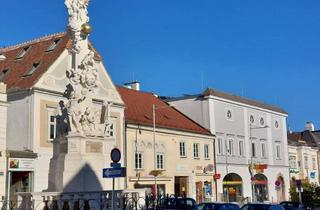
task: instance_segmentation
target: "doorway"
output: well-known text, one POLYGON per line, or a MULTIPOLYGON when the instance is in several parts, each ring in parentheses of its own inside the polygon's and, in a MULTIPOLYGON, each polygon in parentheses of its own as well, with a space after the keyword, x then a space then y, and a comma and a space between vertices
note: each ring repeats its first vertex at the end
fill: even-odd
POLYGON ((11 208, 13 209, 18 208, 17 203, 18 205, 18 197, 16 193, 21 192, 31 192, 33 184, 32 185, 33 179, 33 172, 25 171, 11 171, 9 177, 10 175, 10 200, 11 208))
POLYGON ((255 180, 254 181, 254 188, 255 200, 259 202, 263 202, 268 200, 268 180, 266 176, 262 174, 258 174, 254 175, 255 180))
POLYGON ((177 177, 179 176, 175 177, 175 195, 180 196, 188 196, 188 177, 181 176, 177 177))

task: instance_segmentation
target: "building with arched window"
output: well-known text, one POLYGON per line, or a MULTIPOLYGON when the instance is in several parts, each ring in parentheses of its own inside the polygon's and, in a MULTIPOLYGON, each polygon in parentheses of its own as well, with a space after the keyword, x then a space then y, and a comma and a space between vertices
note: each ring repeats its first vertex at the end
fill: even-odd
POLYGON ((170 104, 203 126, 209 129, 216 136, 215 143, 217 174, 217 189, 220 201, 233 201, 242 202, 246 200, 278 202, 283 200, 288 199, 289 186, 288 157, 286 119, 288 115, 282 108, 212 89, 207 89, 202 94, 167 99, 170 104))

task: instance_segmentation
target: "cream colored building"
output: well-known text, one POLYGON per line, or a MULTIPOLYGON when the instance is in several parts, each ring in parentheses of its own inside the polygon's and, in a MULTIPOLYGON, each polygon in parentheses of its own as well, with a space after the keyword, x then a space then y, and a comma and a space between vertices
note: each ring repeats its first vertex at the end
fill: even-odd
POLYGON ((314 130, 313 124, 309 122, 306 126, 306 129, 302 132, 293 132, 288 134, 289 156, 290 177, 292 180, 299 179, 307 182, 319 184, 319 161, 318 157, 319 151, 319 147, 318 143, 319 139, 319 132, 314 130))
POLYGON ((214 155, 214 137, 208 130, 202 127, 162 101, 152 94, 122 87, 118 87, 118 90, 127 107, 125 111, 126 124, 125 126, 126 130, 127 174, 127 189, 142 188, 147 188, 149 193, 154 193, 154 186, 156 181, 158 195, 168 194, 170 195, 174 194, 182 196, 192 197, 198 201, 211 200, 215 200, 215 185, 213 177, 215 172, 214 155), (153 104, 155 113, 155 131, 153 131, 153 104), (152 174, 154 170, 161 174, 155 178, 152 174))
MULTIPOLYGON (((2 206, 2 199, 5 195, 6 189, 6 177, 7 173, 6 172, 7 163, 6 156, 6 143, 7 117, 7 111, 8 107, 6 91, 6 86, 4 83, 0 83, 0 209, 2 206)), ((1 74, 0 77, 1 79, 1 74)))
MULTIPOLYGON (((0 49, 0 53, 4 54, 8 58, 0 63, 1 71, 2 76, 0 80, 6 84, 8 89, 7 94, 10 105, 8 109, 7 132, 7 149, 10 157, 9 161, 7 185, 10 186, 8 194, 10 200, 17 201, 14 192, 40 192, 48 189, 48 183, 49 163, 53 153, 53 140, 68 130, 65 115, 66 110, 65 106, 67 101, 64 95, 68 81, 66 77, 66 70, 71 68, 71 55, 70 51, 71 41, 66 33, 59 33, 14 46, 0 49)), ((99 111, 103 101, 111 102, 110 113, 110 117, 112 122, 110 134, 106 140, 106 148, 100 148, 96 146, 89 145, 85 147, 88 152, 93 154, 108 150, 110 152, 113 147, 118 147, 122 152, 124 147, 123 140, 124 110, 124 105, 102 62, 100 56, 89 43, 89 48, 95 52, 95 64, 98 70, 99 80, 99 87, 95 90, 93 99, 94 105, 93 112, 97 115, 101 114, 99 111)), ((101 190, 109 190, 113 187, 111 179, 102 179, 102 168, 95 172, 98 180, 111 187, 101 190)), ((0 102, 1 125, 3 124, 2 118, 3 110, 7 110, 6 103, 0 102)), ((124 188, 124 178, 120 178, 116 183, 116 188, 124 188)), ((109 156, 105 161, 105 167, 109 167, 110 160, 109 156)), ((3 134, 1 133, 0 139, 3 143, 3 134)), ((1 95, 0 101, 3 101, 3 96, 1 95)), ((0 130, 4 127, 0 126, 0 130)))

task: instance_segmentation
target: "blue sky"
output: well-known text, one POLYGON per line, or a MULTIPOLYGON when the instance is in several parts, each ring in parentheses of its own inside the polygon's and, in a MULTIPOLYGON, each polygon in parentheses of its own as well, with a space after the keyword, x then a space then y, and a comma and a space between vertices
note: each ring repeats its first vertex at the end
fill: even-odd
MULTIPOLYGON (((140 81, 143 90, 156 92, 160 95, 174 96, 199 93, 206 87, 210 87, 283 107, 289 113, 288 124, 294 130, 302 129, 306 121, 314 121, 316 128, 320 129, 320 101, 317 93, 319 89, 320 47, 320 0, 222 0, 91 0, 89 12, 93 29, 90 39, 103 57, 105 65, 114 82, 120 84, 136 79, 140 81)), ((6 46, 22 42, 48 34, 64 31, 67 19, 63 0, 11 0, 1 2, 0 15, 1 24, 0 31, 0 46, 6 46)))

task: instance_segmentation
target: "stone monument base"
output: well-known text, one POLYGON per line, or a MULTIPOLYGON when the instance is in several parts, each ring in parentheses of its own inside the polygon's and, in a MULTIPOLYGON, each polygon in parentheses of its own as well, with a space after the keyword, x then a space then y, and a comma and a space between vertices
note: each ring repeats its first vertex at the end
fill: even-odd
POLYGON ((57 138, 54 142, 54 152, 53 157, 50 161, 49 179, 48 192, 76 192, 95 191, 110 190, 112 187, 111 180, 103 179, 102 176, 102 168, 109 167, 110 159, 110 151, 114 144, 113 140, 108 141, 107 139, 94 137, 85 137, 77 135, 62 138, 57 138))

